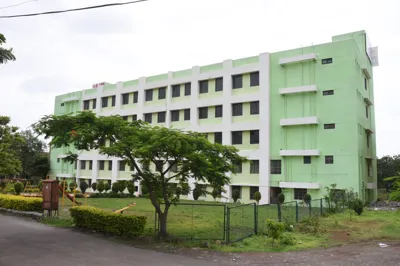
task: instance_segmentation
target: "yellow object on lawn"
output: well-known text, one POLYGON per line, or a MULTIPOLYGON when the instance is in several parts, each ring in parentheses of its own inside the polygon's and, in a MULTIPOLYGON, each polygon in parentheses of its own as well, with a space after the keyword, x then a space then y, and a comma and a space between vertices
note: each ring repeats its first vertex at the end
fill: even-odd
POLYGON ((126 210, 136 205, 136 203, 133 203, 119 210, 113 212, 116 213, 120 213, 121 214, 126 210))

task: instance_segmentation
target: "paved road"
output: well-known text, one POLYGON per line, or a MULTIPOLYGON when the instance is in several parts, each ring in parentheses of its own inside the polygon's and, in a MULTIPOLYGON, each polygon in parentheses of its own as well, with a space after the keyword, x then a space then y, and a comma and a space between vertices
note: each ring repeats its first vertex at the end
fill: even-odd
POLYGON ((97 237, 84 234, 70 230, 49 227, 35 222, 25 220, 15 217, 0 215, 0 266, 22 266, 26 265, 33 266, 66 266, 75 265, 84 266, 88 265, 105 266, 143 265, 150 266, 156 265, 171 266, 179 266, 188 265, 192 266, 217 265, 203 260, 198 260, 177 255, 168 254, 152 251, 139 249, 122 244, 113 242, 97 237))

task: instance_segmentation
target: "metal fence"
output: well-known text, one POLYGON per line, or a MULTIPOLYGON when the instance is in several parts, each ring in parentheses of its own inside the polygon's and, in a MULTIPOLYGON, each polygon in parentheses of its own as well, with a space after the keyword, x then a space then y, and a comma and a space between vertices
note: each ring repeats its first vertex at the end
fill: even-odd
POLYGON ((257 233, 257 206, 254 202, 254 204, 249 204, 230 207, 227 208, 227 221, 226 242, 228 243, 237 242, 257 233))

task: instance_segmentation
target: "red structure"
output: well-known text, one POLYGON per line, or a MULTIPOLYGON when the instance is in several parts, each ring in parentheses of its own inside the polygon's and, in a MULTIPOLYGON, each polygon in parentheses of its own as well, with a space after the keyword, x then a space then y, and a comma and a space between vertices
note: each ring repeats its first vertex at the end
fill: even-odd
POLYGON ((58 215, 59 195, 59 182, 58 180, 54 180, 46 179, 48 180, 43 180, 43 185, 42 189, 43 201, 42 206, 43 210, 48 212, 48 216, 53 216, 58 215))

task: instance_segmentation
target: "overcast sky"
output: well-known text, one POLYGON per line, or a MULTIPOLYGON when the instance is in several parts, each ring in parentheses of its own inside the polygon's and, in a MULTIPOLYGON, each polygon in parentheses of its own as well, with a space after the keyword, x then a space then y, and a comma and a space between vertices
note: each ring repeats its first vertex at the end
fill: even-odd
MULTIPOLYGON (((400 89, 398 84, 400 53, 400 0, 367 1, 363 0, 206 0, 151 0, 143 3, 101 9, 26 18, 0 19, 0 30, 7 38, 7 47, 14 47, 17 61, 0 66, 0 114, 10 116, 13 124, 24 129, 44 115, 53 113, 55 95, 91 88, 92 84, 105 81, 113 83, 145 76, 163 73, 221 61, 256 55, 263 52, 272 52, 320 43, 329 42, 334 35, 361 30, 367 31, 374 46, 379 46, 380 66, 374 69, 375 100, 378 156, 400 154, 400 121, 400 89)), ((121 0, 38 0, 19 6, 0 10, 0 15, 9 15, 65 9, 108 3, 121 0)), ((21 3, 25 0, 0 0, 0 7, 21 3)))

